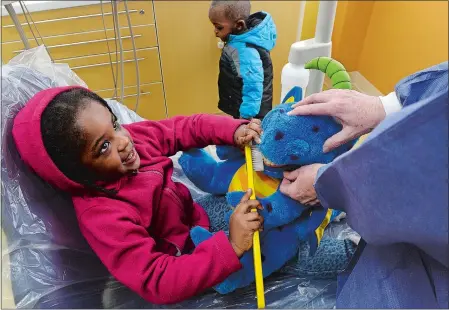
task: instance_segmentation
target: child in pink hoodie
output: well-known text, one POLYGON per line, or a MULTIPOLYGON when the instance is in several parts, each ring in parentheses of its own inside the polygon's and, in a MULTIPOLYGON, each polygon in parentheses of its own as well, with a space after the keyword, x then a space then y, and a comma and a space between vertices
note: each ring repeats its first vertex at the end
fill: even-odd
POLYGON ((114 114, 102 98, 86 89, 78 87, 65 87, 45 90, 35 95, 14 119, 13 136, 22 160, 38 175, 51 184, 71 194, 81 231, 92 248, 115 278, 150 302, 157 304, 168 304, 182 301, 216 285, 241 268, 239 258, 252 247, 252 236, 255 231, 262 229, 263 218, 256 212, 249 212, 253 208, 262 208, 257 201, 250 200, 248 192, 230 219, 229 238, 222 230, 195 248, 189 236, 190 229, 195 226, 210 227, 210 221, 204 209, 193 201, 188 189, 184 185, 172 181, 173 164, 169 157, 179 151, 211 145, 236 145, 241 147, 252 140, 259 140, 260 122, 256 120, 249 122, 224 117, 207 115, 196 115, 189 117, 177 117, 156 122, 147 121, 121 126, 114 114))

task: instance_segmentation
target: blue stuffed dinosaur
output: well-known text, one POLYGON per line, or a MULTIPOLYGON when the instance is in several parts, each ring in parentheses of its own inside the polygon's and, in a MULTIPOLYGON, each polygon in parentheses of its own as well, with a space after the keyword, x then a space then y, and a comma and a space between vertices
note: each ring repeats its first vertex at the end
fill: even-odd
MULTIPOLYGON (((292 108, 290 103, 300 101, 301 93, 294 88, 279 105, 266 115, 261 125, 263 131, 260 147, 264 162, 264 172, 255 172, 254 177, 256 196, 264 208, 261 212, 264 218, 264 231, 260 234, 261 245, 263 276, 266 277, 280 268, 297 254, 301 241, 308 241, 312 255, 318 246, 326 227, 341 212, 320 207, 313 208, 305 206, 280 192, 279 187, 284 171, 293 170, 301 166, 316 163, 329 163, 338 156, 351 149, 355 141, 350 142, 326 154, 322 152, 323 143, 330 137, 340 131, 342 127, 333 118, 325 116, 288 116, 287 114, 292 108)), ((216 161, 206 150, 194 149, 183 153, 179 162, 186 176, 201 190, 216 195, 225 195, 229 204, 234 207, 238 204, 248 186, 247 182, 245 158, 240 149, 221 145, 217 150, 217 155, 221 161, 216 161)), ((243 268, 213 288, 219 293, 226 294, 254 282, 253 252, 249 251, 240 258, 243 268)), ((332 71, 332 75, 338 72, 338 82, 333 81, 336 85, 343 79, 346 83, 344 88, 350 88, 349 76, 342 65, 333 59, 322 57, 311 61, 307 66, 312 69, 319 69, 329 75, 323 68, 339 67, 338 71, 332 71)), ((211 237, 212 233, 201 227, 194 227, 189 234, 196 246, 211 237)), ((225 216, 228 222, 233 211, 231 209, 225 216)))

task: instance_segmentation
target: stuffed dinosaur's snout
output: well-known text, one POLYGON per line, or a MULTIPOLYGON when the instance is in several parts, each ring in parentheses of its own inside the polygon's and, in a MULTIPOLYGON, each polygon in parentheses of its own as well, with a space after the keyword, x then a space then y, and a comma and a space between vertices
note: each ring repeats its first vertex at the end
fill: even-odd
MULTIPOLYGON (((270 153, 271 158, 275 158, 276 162, 271 161, 268 157, 263 157, 264 164, 265 166, 274 168, 279 167, 283 167, 295 165, 301 165, 301 159, 307 157, 310 150, 310 146, 306 141, 302 140, 295 140, 291 141, 286 141, 282 148, 276 148, 270 151, 263 151, 264 147, 261 145, 262 154, 266 154, 270 153)), ((264 145, 268 145, 271 143, 267 143, 264 145)))
POLYGON ((322 151, 325 141, 334 134, 341 130, 341 125, 336 122, 331 117, 325 116, 289 116, 287 113, 292 110, 291 104, 281 104, 271 111, 265 118, 262 123, 262 127, 263 133, 261 138, 262 142, 259 146, 263 156, 266 171, 275 169, 280 170, 291 170, 292 167, 306 165, 318 162, 325 163, 329 162, 335 158, 337 154, 324 154, 322 151))

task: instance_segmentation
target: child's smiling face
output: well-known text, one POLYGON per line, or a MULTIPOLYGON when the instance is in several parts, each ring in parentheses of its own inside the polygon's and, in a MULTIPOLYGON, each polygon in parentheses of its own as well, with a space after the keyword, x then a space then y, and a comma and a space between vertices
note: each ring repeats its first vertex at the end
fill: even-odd
POLYGON ((82 131, 85 142, 85 147, 81 157, 82 164, 86 166, 93 172, 96 179, 101 180, 107 180, 116 179, 124 175, 134 173, 140 166, 140 158, 136 150, 132 139, 128 131, 120 125, 113 114, 105 107, 99 103, 92 101, 83 109, 79 113, 77 119, 77 125, 82 131))

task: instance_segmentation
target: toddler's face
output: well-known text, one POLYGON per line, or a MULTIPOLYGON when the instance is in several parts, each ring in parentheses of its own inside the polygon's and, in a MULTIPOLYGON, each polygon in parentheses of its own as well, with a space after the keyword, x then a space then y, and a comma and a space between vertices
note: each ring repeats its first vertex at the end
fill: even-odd
POLYGON ((222 9, 218 6, 213 8, 209 11, 209 18, 214 27, 215 36, 219 38, 224 42, 226 42, 229 35, 229 34, 233 33, 235 23, 226 18, 226 17, 222 9))
POLYGON ((83 137, 86 141, 86 146, 82 154, 82 163, 90 169, 99 180, 108 180, 115 179, 127 174, 130 174, 140 167, 140 158, 136 150, 132 139, 128 131, 119 124, 115 118, 106 107, 94 101, 92 101, 88 106, 79 113, 77 120, 77 125, 83 130, 83 137))

